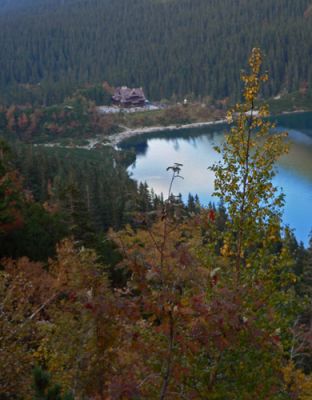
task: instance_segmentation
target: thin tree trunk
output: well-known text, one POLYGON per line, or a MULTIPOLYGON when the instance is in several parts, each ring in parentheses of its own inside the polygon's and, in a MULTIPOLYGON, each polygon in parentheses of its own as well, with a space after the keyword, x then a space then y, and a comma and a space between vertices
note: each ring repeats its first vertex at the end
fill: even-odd
POLYGON ((254 103, 252 101, 251 112, 249 123, 248 132, 246 145, 245 168, 245 172, 243 178, 243 186, 242 201, 240 209, 240 214, 237 244, 236 265, 236 279, 238 284, 240 276, 241 263, 242 257, 241 258, 242 247, 242 243, 244 231, 245 210, 247 190, 248 179, 249 173, 250 146, 251 134, 251 127, 253 120, 254 103))
POLYGON ((170 380, 171 376, 172 368, 173 348, 174 344, 174 323, 173 318, 171 310, 169 314, 170 331, 168 341, 168 356, 167 361, 166 370, 162 387, 160 396, 160 400, 165 400, 170 380))

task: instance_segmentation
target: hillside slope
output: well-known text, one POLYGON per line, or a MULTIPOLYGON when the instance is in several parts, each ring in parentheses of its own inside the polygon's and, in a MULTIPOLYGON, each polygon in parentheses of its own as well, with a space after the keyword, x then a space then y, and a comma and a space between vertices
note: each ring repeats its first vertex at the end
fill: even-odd
POLYGON ((27 100, 31 101, 43 96, 46 103, 57 101, 69 93, 72 88, 81 83, 107 81, 114 85, 144 86, 149 97, 156 99, 193 93, 197 95, 218 97, 237 96, 240 85, 238 72, 245 63, 246 57, 252 47, 260 46, 267 54, 267 67, 272 77, 268 94, 275 94, 283 90, 292 91, 312 83, 312 26, 311 13, 307 12, 312 0, 236 0, 122 0, 116 1, 104 0, 0 0, 0 24, 1 28, 0 49, 0 100, 8 102, 22 99, 30 88, 22 85, 29 83, 41 87, 27 100))

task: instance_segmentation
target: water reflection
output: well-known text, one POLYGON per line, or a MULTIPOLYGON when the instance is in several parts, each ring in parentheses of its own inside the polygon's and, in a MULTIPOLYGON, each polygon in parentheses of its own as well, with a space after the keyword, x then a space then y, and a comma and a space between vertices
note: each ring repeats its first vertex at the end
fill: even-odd
MULTIPOLYGON (((137 155, 136 162, 129 169, 137 181, 145 181, 153 188, 156 193, 167 192, 169 178, 166 168, 176 162, 183 164, 182 174, 185 178, 176 182, 174 187, 175 193, 181 193, 184 199, 187 199, 188 193, 198 194, 202 203, 207 205, 209 201, 217 201, 211 196, 214 189, 214 174, 206 168, 219 160, 219 156, 214 149, 214 145, 220 145, 224 139, 224 126, 222 127, 214 127, 172 132, 161 132, 157 134, 136 137, 123 144, 123 148, 134 147, 137 155)), ((277 166, 278 173, 274 180, 275 185, 282 187, 286 196, 286 203, 284 215, 284 222, 294 228, 297 238, 307 244, 310 231, 312 226, 312 113, 307 113, 303 115, 289 115, 281 117, 280 122, 291 125, 289 132, 289 137, 292 143, 290 153, 282 158, 277 166), (302 129, 298 130, 295 120, 302 129)))
POLYGON ((305 133, 308 135, 312 135, 312 113, 304 112, 300 113, 292 114, 284 114, 280 116, 272 118, 277 122, 278 126, 282 126, 305 133))

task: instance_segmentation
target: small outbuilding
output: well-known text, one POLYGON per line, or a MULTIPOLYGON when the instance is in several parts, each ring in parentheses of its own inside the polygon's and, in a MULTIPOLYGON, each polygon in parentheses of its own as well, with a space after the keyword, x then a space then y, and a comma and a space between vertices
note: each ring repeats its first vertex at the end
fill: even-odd
POLYGON ((141 107, 145 105, 147 101, 142 88, 129 88, 125 86, 121 87, 116 87, 113 97, 112 95, 112 100, 115 105, 119 105, 121 107, 141 107))

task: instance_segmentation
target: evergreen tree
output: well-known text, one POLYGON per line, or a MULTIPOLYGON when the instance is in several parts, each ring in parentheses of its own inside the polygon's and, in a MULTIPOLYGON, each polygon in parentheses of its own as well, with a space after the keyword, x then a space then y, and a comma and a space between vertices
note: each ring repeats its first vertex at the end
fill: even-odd
POLYGON ((1 42, 0 51, 1 66, 0 73, 1 101, 10 104, 33 103, 46 105, 58 103, 80 87, 79 93, 97 102, 107 102, 107 92, 101 89, 103 80, 114 85, 143 86, 148 97, 155 99, 211 96, 216 99, 237 98, 239 91, 239 77, 236 73, 255 44, 263 48, 267 56, 267 65, 272 73, 272 79, 266 89, 266 95, 297 90, 304 84, 311 91, 312 68, 310 63, 311 23, 311 13, 307 12, 310 0, 255 0, 251 2, 226 0, 215 1, 197 0, 172 0, 168 1, 150 0, 122 0, 115 2, 108 0, 31 0, 12 0, 9 8, 7 0, 1 0, 0 7, 1 42))
POLYGON ((74 397, 69 393, 62 395, 61 390, 61 386, 56 384, 53 385, 51 382, 51 377, 49 373, 45 371, 38 367, 36 367, 33 372, 33 376, 34 384, 33 382, 34 393, 33 400, 74 400, 74 397))
POLYGON ((90 214, 89 213, 85 203, 82 199, 81 193, 75 183, 71 182, 65 187, 61 196, 61 206, 62 210, 66 217, 67 224, 70 233, 80 245, 84 245, 91 248, 94 244, 95 236, 95 231, 91 224, 90 214))

